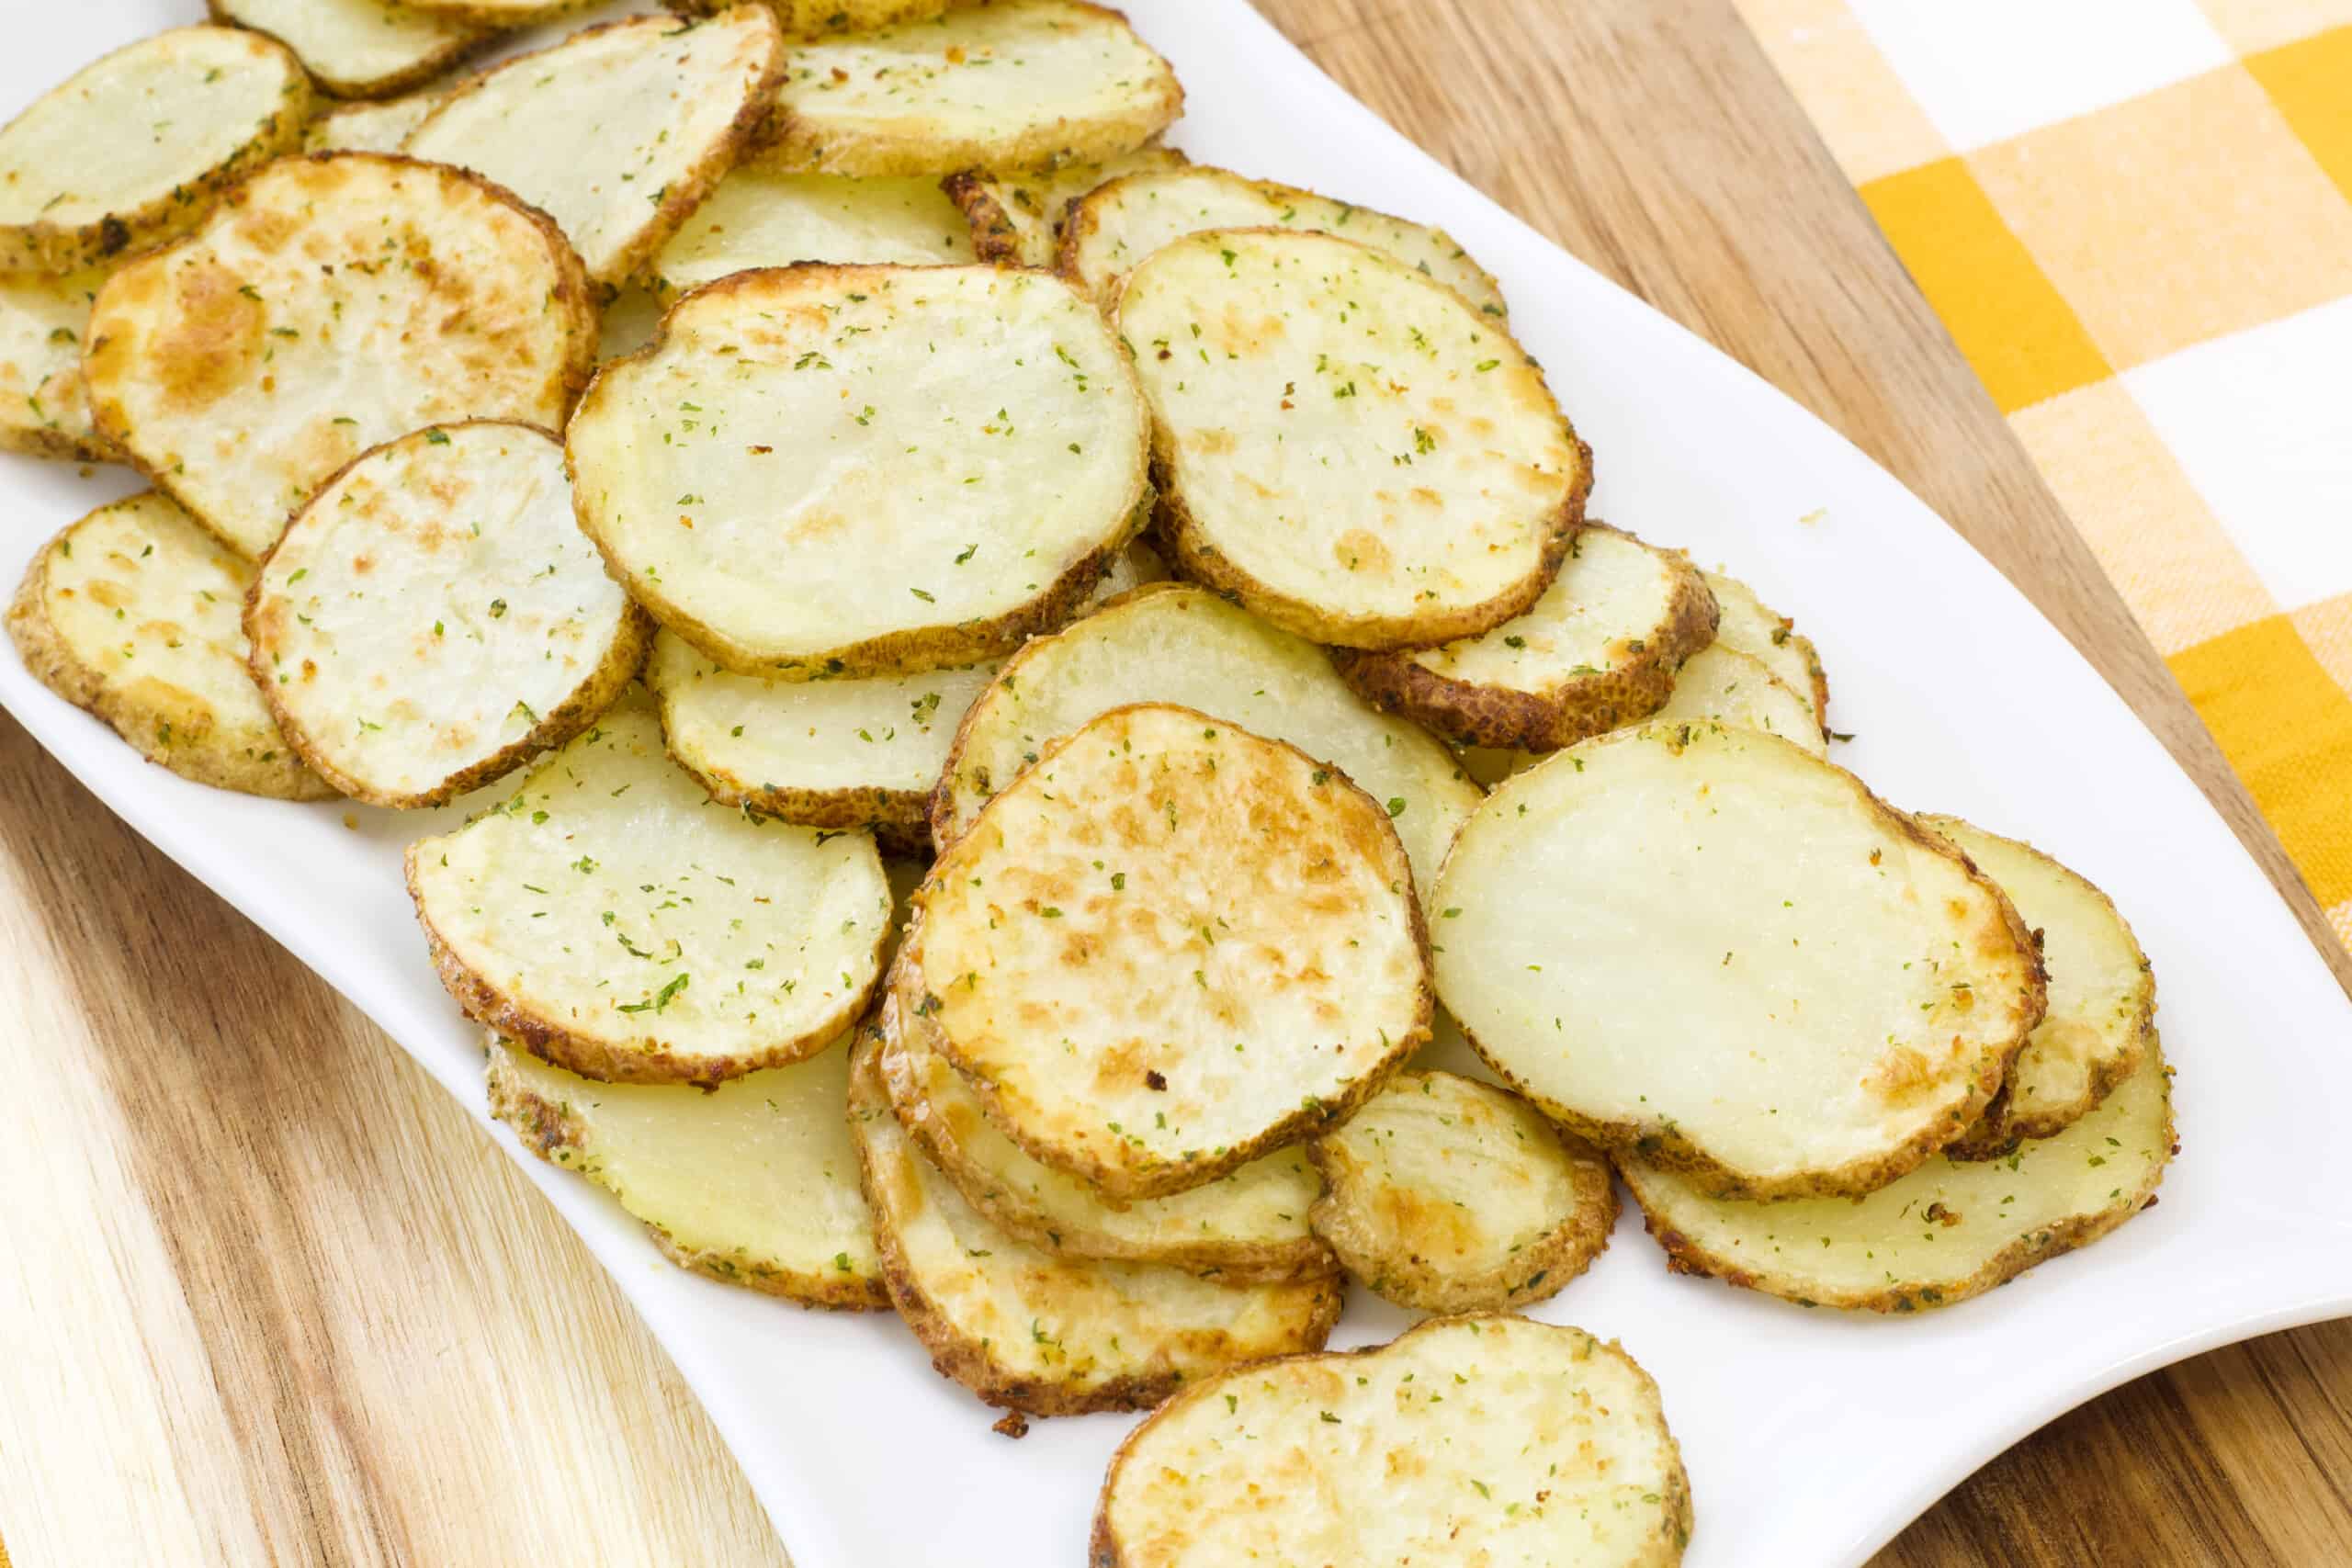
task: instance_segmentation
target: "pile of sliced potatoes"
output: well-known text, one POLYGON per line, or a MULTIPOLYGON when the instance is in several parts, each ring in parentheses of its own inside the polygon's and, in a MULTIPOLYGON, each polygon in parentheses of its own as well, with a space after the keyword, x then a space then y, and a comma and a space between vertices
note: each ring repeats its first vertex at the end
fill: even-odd
POLYGON ((605 1185, 683 1268, 817 1307, 896 1309, 944 1373, 1015 1414, 1150 1408, 1106 1479, 1094 1561, 1678 1561, 1690 1493, 1651 1381, 1615 1347, 1510 1314, 1567 1287, 1610 1242, 1622 1178, 1671 1266, 1814 1305, 1904 1312, 1956 1302, 2112 1228, 2150 1202, 2174 1144, 2148 961, 2097 887, 2020 841, 1890 806, 1827 757, 1826 681, 1812 643, 1739 581, 1585 513, 1595 459, 1512 332, 1501 286, 1441 230, 1187 159, 1158 141, 1183 105, 1172 71, 1115 13, 1076 0, 704 0, 571 31, 458 79, 447 73, 566 0, 213 0, 214 17, 100 59, 0 129, 0 441, 34 454, 131 465, 155 488, 83 517, 38 553, 7 618, 28 668, 164 767, 221 789, 413 809, 471 795, 469 820, 409 848, 407 883, 443 982, 488 1035, 490 1104, 534 1151, 605 1185), (1435 1320, 1374 1352, 1319 1356, 1351 1280, 1435 1320))

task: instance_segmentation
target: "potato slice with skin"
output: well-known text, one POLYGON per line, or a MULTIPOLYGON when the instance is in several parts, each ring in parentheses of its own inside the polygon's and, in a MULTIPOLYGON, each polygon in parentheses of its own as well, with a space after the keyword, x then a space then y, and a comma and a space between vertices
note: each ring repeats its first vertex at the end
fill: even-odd
POLYGON ((1055 265, 1058 238, 1070 205, 1099 186, 1125 175, 1182 168, 1190 162, 1181 151, 1151 144, 1101 163, 1083 163, 1001 173, 970 169, 943 179, 941 189, 961 209, 968 224, 971 242, 981 260, 1040 267, 1055 265))
POLYGON ((2117 1085, 2137 1071, 2153 1038, 2155 993, 2152 967, 2124 919, 2105 894, 2086 880, 2027 844, 1986 832, 1955 817, 1921 816, 1919 824, 1954 843, 2003 888, 2035 935, 2050 974, 2047 1012, 2007 1075, 2002 1093, 1984 1118, 1948 1151, 1956 1157, 1998 1157, 2021 1139, 2048 1139, 2094 1110, 2117 1085))
MULTIPOLYGON (((775 14, 786 36, 799 40, 835 32, 865 32, 903 23, 928 20, 968 0, 763 0, 775 14)), ((684 15, 707 15, 724 8, 731 0, 663 0, 671 9, 684 15)))
POLYGON ((1102 162, 1140 147, 1178 118, 1184 96, 1171 69, 1114 11, 1078 0, 992 0, 922 22, 816 41, 795 51, 776 99, 775 134, 758 160, 775 169, 866 176, 941 175, 975 167, 1014 169, 1102 162))
POLYGON ((492 781, 588 728, 634 678, 652 633, 650 617, 628 601, 574 522, 560 440, 534 425, 475 422, 424 430, 372 449, 345 468, 297 513, 262 564, 244 615, 253 676, 289 740, 321 774, 351 797, 398 809, 435 805, 492 781))
POLYGON ((1181 570, 1294 634, 1341 647, 1379 649, 1425 645, 1478 635, 1528 610, 1566 557, 1591 479, 1589 453, 1568 427, 1537 368, 1498 323, 1449 288, 1389 256, 1329 235, 1258 230, 1198 232, 1161 247, 1127 274, 1114 311, 1155 415, 1155 468, 1163 492, 1161 520, 1181 570))
POLYGON ((1689 1178, 1636 1157, 1621 1162, 1621 1171, 1675 1271, 1710 1276, 1803 1304, 1897 1313, 1950 1305, 2005 1283, 2044 1259, 2095 1242, 2148 1206, 2177 1146, 2170 1101, 2170 1073, 2153 1040, 2137 1068, 2090 1112, 2050 1138, 2027 1142, 1996 1161, 1962 1161, 1939 1155, 1888 1186, 1860 1198, 1755 1203, 1713 1198, 1689 1178))
POLYGON ((1223 1568, 1231 1563, 1577 1565, 1580 1568, 1670 1568, 1680 1561, 1692 1526, 1690 1485, 1654 1382, 1621 1348, 1582 1331, 1507 1315, 1432 1319, 1385 1345, 1241 1369, 1190 1386, 1130 1433, 1111 1460, 1092 1529, 1090 1568, 1223 1568))
POLYGON ((586 1077, 622 1082, 712 1084, 814 1055, 862 1014, 878 981, 879 957, 893 920, 883 865, 869 835, 828 833, 774 822, 713 804, 665 755, 651 705, 634 694, 527 776, 512 796, 455 830, 409 846, 407 881, 443 982, 471 1017, 541 1057, 586 1077))
POLYGON ((1807 699, 1826 734, 1828 691, 1826 674, 1812 640, 1794 631, 1794 621, 1768 608, 1746 583, 1719 572, 1703 572, 1703 577, 1720 609, 1716 640, 1726 649, 1749 655, 1764 663, 1779 679, 1807 699))
POLYGON ((447 71, 489 40, 490 31, 447 15, 420 10, 401 0, 208 0, 214 19, 269 35, 294 52, 321 90, 338 98, 372 98, 403 92, 447 71))
POLYGON ((1070 1258, 1159 1263, 1233 1283, 1309 1278, 1336 1272, 1336 1258, 1308 1227, 1308 1211, 1323 1187, 1301 1147, 1278 1149, 1204 1187, 1114 1208, 1079 1179, 1033 1159, 989 1121, 976 1092, 930 1044, 928 1021, 910 1012, 920 1001, 916 960, 897 964, 883 1003, 879 1070, 902 1127, 971 1206, 995 1224, 1044 1252, 1070 1258))
POLYGON ((187 230, 204 218, 213 195, 298 143, 313 105, 310 82, 294 55, 269 38, 237 28, 200 26, 172 29, 130 44, 85 67, 0 127, 0 271, 72 272, 139 249, 187 230))
POLYGON ((1306 1145, 1308 1155, 1329 1186, 1312 1210, 1314 1232, 1333 1248, 1349 1272, 1384 1298, 1406 1308, 1438 1314, 1490 1311, 1522 1306, 1551 1297, 1586 1269, 1606 1246, 1619 1213, 1613 1177, 1599 1149, 1552 1126, 1538 1111, 1508 1090, 1443 1072, 1401 1073, 1344 1123, 1306 1145))
POLYGON ((1108 300, 1120 279, 1144 258, 1180 237, 1207 230, 1264 228, 1327 233, 1369 246, 1453 288, 1487 315, 1500 319, 1507 311, 1498 285, 1444 231, 1273 182, 1256 181, 1225 169, 1194 165, 1129 175, 1094 188, 1071 207, 1056 247, 1055 262, 1062 272, 1099 299, 1108 300))
POLYGON ((277 539, 291 512, 360 451, 432 423, 481 416, 558 426, 588 372, 596 328, 579 261, 551 221, 461 170, 367 152, 282 159, 240 187, 197 235, 127 265, 106 283, 94 310, 85 366, 96 425, 198 520, 236 548, 256 557, 277 539))
POLYGON ((750 1074, 706 1092, 684 1086, 602 1084, 540 1062, 492 1035, 489 1050, 490 1111, 542 1159, 581 1173, 613 1193, 673 1261, 695 1273, 814 1306, 848 1311, 888 1307, 847 1120, 848 1034, 805 1062, 750 1074))
POLYGON ((414 9, 489 28, 515 28, 552 20, 595 4, 597 0, 402 0, 414 9))
POLYGON ((915 901, 923 925, 920 1013, 931 1020, 936 1047, 972 1082, 992 1121, 1035 1159, 1083 1178, 1114 1201, 1162 1196, 1202 1185, 1351 1111, 1430 1033, 1425 930, 1407 857, 1385 811, 1331 765, 1186 707, 1141 704, 1103 714, 1046 750, 936 861, 915 901))
POLYGON ((657 288, 666 299, 734 272, 805 261, 918 265, 969 263, 975 256, 962 216, 935 183, 925 178, 862 179, 823 175, 791 175, 744 167, 729 175, 661 250, 652 265, 657 288))
POLYGON ((942 668, 997 656, 1069 617, 1139 528, 1148 502, 1146 412, 1119 345, 1096 312, 1057 277, 996 269, 805 265, 740 274, 694 292, 669 313, 652 346, 601 372, 567 430, 581 522, 635 599, 717 662, 741 672, 794 680, 942 668))
POLYGON ((102 268, 59 276, 27 273, 0 273, 0 447, 38 456, 94 462, 119 460, 119 453, 97 432, 92 418, 81 365, 93 302, 107 273, 102 268))
POLYGON ((1878 800, 1850 773, 1760 730, 1680 724, 1613 733, 1561 752, 1493 792, 1456 840, 1439 882, 1435 969, 1442 997, 1488 1064, 1556 1121, 1615 1153, 1637 1149, 1725 1194, 1757 1198, 1870 1192, 1917 1167, 1980 1116, 2045 1007, 2042 966, 2013 907, 1958 851, 1878 800))
POLYGON ((349 152, 396 153, 410 133, 440 105, 442 94, 419 93, 378 103, 357 103, 343 106, 311 122, 305 134, 304 150, 310 152, 349 152))
POLYGON ((989 1404, 1044 1416, 1148 1407, 1182 1385, 1238 1365, 1321 1347, 1341 1310, 1344 1286, 1336 1276, 1278 1283, 1237 1284, 1204 1280, 1178 1269, 1148 1264, 1076 1261, 1040 1252, 986 1221, 918 1152, 891 1111, 876 1064, 877 1043, 868 1030, 854 1049, 850 1089, 851 1122, 888 1285, 899 1314, 932 1355, 935 1368, 989 1404))
POLYGON ((571 238, 594 282, 616 288, 642 268, 722 180, 760 125, 784 67, 783 41, 771 11, 747 3, 697 24, 659 15, 631 17, 581 30, 547 49, 505 62, 458 86, 405 141, 407 154, 472 169, 546 210, 571 238))
POLYGON ((1333 657, 1342 675, 1366 699, 1409 716, 1461 745, 1547 751, 1646 718, 1668 703, 1683 660, 1713 641, 1716 607, 1698 571, 1677 553, 1657 548, 1618 530, 1595 524, 1579 531, 1558 574, 1530 608, 1482 635, 1437 647, 1390 653, 1340 652, 1333 657))
POLYGON ((329 799, 336 793, 308 768, 283 738, 247 674, 245 637, 238 618, 253 568, 198 526, 166 497, 147 491, 97 509, 67 527, 34 557, 7 615, 9 632, 28 671, 56 693, 102 719, 150 760, 199 783, 254 795, 298 800, 329 799))

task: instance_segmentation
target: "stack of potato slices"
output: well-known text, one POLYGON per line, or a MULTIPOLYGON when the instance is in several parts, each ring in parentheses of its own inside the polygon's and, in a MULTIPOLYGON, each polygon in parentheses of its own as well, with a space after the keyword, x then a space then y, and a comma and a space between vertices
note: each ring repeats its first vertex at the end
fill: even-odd
POLYGON ((1448 1559, 1671 1564, 1690 1531, 1690 1493, 1654 1384, 1616 1346, 1518 1317, 1583 1275, 1616 1228, 1621 1176, 1672 1267, 1812 1304, 1902 1313, 1956 1302, 2108 1232, 2151 1201, 2174 1143, 2150 966, 2120 912, 2083 876, 2017 840, 1891 806, 1829 758, 1828 685, 1815 645, 1744 582, 1671 548, 1674 517, 1588 517, 1596 459, 1511 330, 1502 285, 1442 229, 1223 168, 1161 144, 1184 99, 1171 68, 1115 13, 1079 0, 702 0, 566 31, 570 0, 211 0, 215 20, 100 59, 0 129, 0 446, 138 469, 155 488, 87 514, 40 550, 7 617, 31 671, 187 779, 259 795, 468 813, 411 845, 406 877, 435 966, 486 1040, 490 1104, 529 1149, 605 1185, 681 1267, 816 1308, 895 1309, 943 1373, 1015 1413, 1159 1408, 1112 1464, 1092 1544, 1101 1565, 1448 1559), (1320 1356, 1351 1280, 1433 1321, 1372 1352, 1320 1356))

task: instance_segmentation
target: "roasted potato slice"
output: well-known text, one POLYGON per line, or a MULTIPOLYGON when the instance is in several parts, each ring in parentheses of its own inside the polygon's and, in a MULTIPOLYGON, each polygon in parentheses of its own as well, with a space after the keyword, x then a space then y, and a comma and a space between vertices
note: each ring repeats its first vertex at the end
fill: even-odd
POLYGON ((847 1122, 848 1035, 804 1062, 750 1074, 705 1092, 685 1086, 612 1084, 587 1079, 539 1061, 493 1035, 489 1049, 488 1083, 490 1111, 541 1158, 581 1173, 608 1190, 648 1230, 665 1256, 694 1272, 813 1306, 854 1310, 887 1308, 888 1303, 847 1122))
POLYGON ((378 102, 353 103, 342 106, 312 121, 306 130, 303 146, 308 152, 355 152, 397 153, 409 134, 440 105, 441 94, 425 92, 378 102))
MULTIPOLYGON (((903 23, 928 20, 960 4, 970 4, 973 0, 762 0, 775 14, 786 36, 799 40, 840 31, 865 32, 903 23)), ((683 15, 707 15, 722 9, 734 0, 663 0, 671 9, 683 15)))
POLYGON ((631 17, 581 30, 547 49, 503 62, 456 89, 404 141, 409 155, 469 168, 548 211, 571 241, 594 282, 616 288, 640 270, 721 181, 762 123, 783 69, 784 51, 775 16, 763 6, 743 3, 698 24, 660 15, 631 17))
POLYGON ((663 311, 659 299, 650 288, 633 285, 620 290, 605 303, 599 317, 598 366, 630 355, 646 346, 659 332, 663 311))
POLYGON ((1102 162, 1137 149, 1166 128, 1181 112, 1183 96, 1171 69, 1114 11, 1078 0, 987 0, 932 21, 822 39, 795 50, 777 97, 774 141, 758 158, 776 170, 865 176, 941 175, 970 168, 1020 169, 1102 162))
POLYGON ((1340 647, 1389 649, 1473 637, 1528 611, 1552 581, 1580 521, 1591 465, 1534 366, 1499 324, 1445 286, 1385 254, 1324 234, 1259 230, 1197 232, 1161 247, 1126 274, 1114 310, 1156 418, 1155 467, 1163 492, 1161 520, 1181 570, 1294 634, 1340 647))
POLYGON ((1101 185, 1126 175, 1183 167, 1189 161, 1182 152, 1154 144, 1100 163, 1081 163, 1009 172, 968 170, 946 177, 940 186, 967 219, 971 243, 981 260, 1041 267, 1055 265, 1058 237, 1070 205, 1101 185))
POLYGON ((1702 1183, 1636 1156, 1621 1161, 1621 1171, 1676 1271, 1713 1276, 1806 1305, 1903 1313, 1954 1303, 2006 1282, 2048 1258, 2090 1244, 2149 1205, 2176 1147, 2167 1066, 2152 1040, 2135 1070, 2090 1112, 2049 1138, 2026 1142, 1999 1160, 1954 1160, 1939 1154, 1895 1181, 1858 1200, 1826 1198, 1758 1204, 1711 1197, 1702 1183))
POLYGON ((511 29, 551 20, 595 4, 597 0, 401 0, 412 8, 483 27, 511 29))
POLYGON ((1498 284, 1442 230, 1272 182, 1257 181, 1221 168, 1194 165, 1133 174, 1097 186, 1072 205, 1061 228, 1054 259, 1062 272, 1105 301, 1122 277, 1144 258, 1178 238, 1206 230, 1263 228, 1323 232, 1367 245, 1451 288, 1487 315, 1499 319, 1506 310, 1498 284))
POLYGON ((256 557, 275 541, 291 512, 360 451, 426 425, 480 416, 559 426, 589 368, 595 322, 578 258, 548 220, 463 171, 367 152, 281 159, 239 188, 195 236, 127 265, 103 287, 94 310, 85 368, 96 425, 198 521, 237 549, 256 557))
POLYGON ((1617 1153, 1640 1151, 1726 1196, 1857 1195, 1886 1185, 1951 1142, 1983 1112, 2045 1008, 2042 965, 2013 906, 1960 852, 1877 799, 1850 773, 1760 730, 1679 724, 1618 732, 1582 743, 1504 783, 1461 832, 1440 879, 1434 936, 1439 992, 1483 1057, 1555 1121, 1617 1153))
POLYGON ((1341 651, 1334 659, 1344 679, 1369 700, 1413 717, 1462 745, 1546 751, 1648 717, 1668 703, 1682 661, 1713 639, 1715 604, 1699 572, 1678 553, 1660 550, 1616 529, 1593 525, 1579 531, 1558 574, 1529 609, 1480 635, 1437 647, 1386 653, 1341 651))
POLYGON ((534 425, 475 422, 424 430, 370 450, 341 471, 294 518, 262 564, 244 615, 253 676, 288 738, 312 767, 349 796, 396 809, 436 805, 486 784, 588 728, 635 676, 651 636, 651 621, 627 599, 574 522, 560 440, 534 425))
POLYGON ((1430 1035, 1425 931, 1408 859, 1385 811, 1331 765, 1190 708, 1141 704, 1103 714, 1046 749, 936 861, 915 901, 922 924, 919 1013, 930 1020, 934 1045, 971 1081, 990 1118, 1032 1156, 1086 1179, 1114 1201, 1160 1196, 1200 1186, 1350 1111, 1430 1035))
POLYGON ((1794 621, 1768 608, 1746 583, 1719 572, 1704 572, 1703 577, 1720 609, 1716 640, 1728 650, 1745 653, 1763 662, 1777 678, 1807 699, 1826 734, 1827 680, 1814 643, 1794 630, 1794 621))
POLYGON ((1442 1071, 1401 1073, 1343 1123, 1307 1145, 1307 1155, 1329 1185, 1311 1213, 1314 1233, 1334 1249, 1349 1272, 1384 1298, 1408 1308, 1439 1314, 1521 1307, 1555 1295, 1605 1248, 1619 1213, 1613 1178, 1606 1159, 1589 1143, 1555 1129, 1532 1106, 1505 1089, 1442 1071))
POLYGON ((918 1152, 893 1113, 876 1060, 877 1045, 869 1030, 854 1048, 850 1089, 851 1122, 888 1289, 897 1310, 932 1355, 936 1369, 989 1404, 1043 1416, 1148 1407, 1184 1384, 1236 1366, 1321 1347, 1340 1314, 1344 1290, 1338 1277, 1242 1285, 1204 1280, 1179 1269, 1149 1264, 1078 1261, 1038 1251, 984 1219, 918 1152))
POLYGON ((601 372, 567 430, 581 521, 635 598, 716 662, 741 672, 796 680, 943 668, 998 656, 1069 617, 1138 529, 1148 502, 1147 414, 1120 346, 1097 313, 1059 278, 987 267, 803 266, 742 273, 698 290, 673 308, 652 346, 601 372))
POLYGON ((453 832, 415 841, 407 852, 407 881, 442 980, 472 1018, 546 1059, 583 1076, 617 1082, 710 1084, 799 1061, 822 1049, 863 1013, 878 980, 879 955, 891 927, 892 905, 880 859, 869 835, 830 833, 773 822, 713 803, 665 754, 651 705, 633 694, 526 778, 513 795, 453 832))
POLYGON ((101 718, 150 760, 198 782, 250 794, 297 800, 328 799, 335 794, 288 747, 247 673, 245 637, 238 619, 253 570, 160 493, 144 492, 100 508, 65 528, 35 556, 7 615, 8 630, 29 672, 59 694, 101 718))
POLYGON ((90 411, 81 363, 93 304, 107 273, 102 268, 69 274, 0 273, 0 447, 39 456, 95 462, 119 460, 120 454, 96 430, 90 411))
POLYGON ((299 142, 313 104, 310 81, 293 54, 267 37, 233 28, 197 26, 157 33, 104 56, 42 96, 0 129, 0 271, 73 272, 131 252, 191 228, 204 218, 214 194, 299 142))
POLYGON ((1955 844, 2009 897, 2026 925, 2033 930, 2049 973, 2047 1013, 2014 1062, 1994 1107, 1947 1151, 1958 1157, 1998 1157, 2021 1139, 2049 1139, 2090 1111, 2120 1083, 2136 1072, 2154 1038, 2155 991, 2152 967, 2126 921, 2105 894, 2084 878, 2023 842, 1994 835, 1952 816, 1921 816, 1920 825, 1955 844))
MULTIPOLYGON (((294 52, 320 89, 339 98, 374 98, 407 91, 451 68, 494 36, 487 29, 446 14, 419 9, 400 0, 207 0, 213 19, 269 35, 294 52)), ((357 150, 392 150, 387 146, 357 150)))
POLYGON ((729 175, 660 252, 651 267, 659 291, 667 299, 736 272, 806 261, 919 265, 967 263, 975 259, 970 237, 958 211, 934 181, 918 177, 866 179, 743 168, 729 175))
POLYGON ((1620 1347, 1581 1331, 1505 1315, 1430 1320, 1385 1345, 1238 1370, 1193 1385, 1160 1407, 1119 1446, 1106 1475, 1091 1536, 1091 1568, 1224 1568, 1236 1563, 1570 1565, 1579 1568, 1673 1568, 1692 1529, 1690 1485, 1654 1382, 1620 1347))

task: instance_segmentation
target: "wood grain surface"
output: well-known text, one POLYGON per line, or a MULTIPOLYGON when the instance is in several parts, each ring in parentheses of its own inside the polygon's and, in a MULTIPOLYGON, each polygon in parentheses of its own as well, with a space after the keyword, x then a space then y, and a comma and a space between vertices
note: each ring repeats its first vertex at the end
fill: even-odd
MULTIPOLYGON (((616 1290, 506 1160, 407 1057, 308 972, 111 818, 15 726, 0 717, 0 993, 14 1001, 9 1111, 0 1142, 0 1533, 19 1563, 782 1563, 788 1561, 709 1425, 616 1290)), ((1809 404, 1953 520, 2080 645, 2222 805, 2352 987, 2348 967, 2171 682, 1724 0, 1263 0, 1265 12, 1351 90, 1500 202, 1809 404)), ((2064 1418, 1984 1469, 1892 1546, 1883 1565, 2352 1562, 2352 1327, 2339 1323, 2224 1350, 2145 1379, 2064 1418)))

